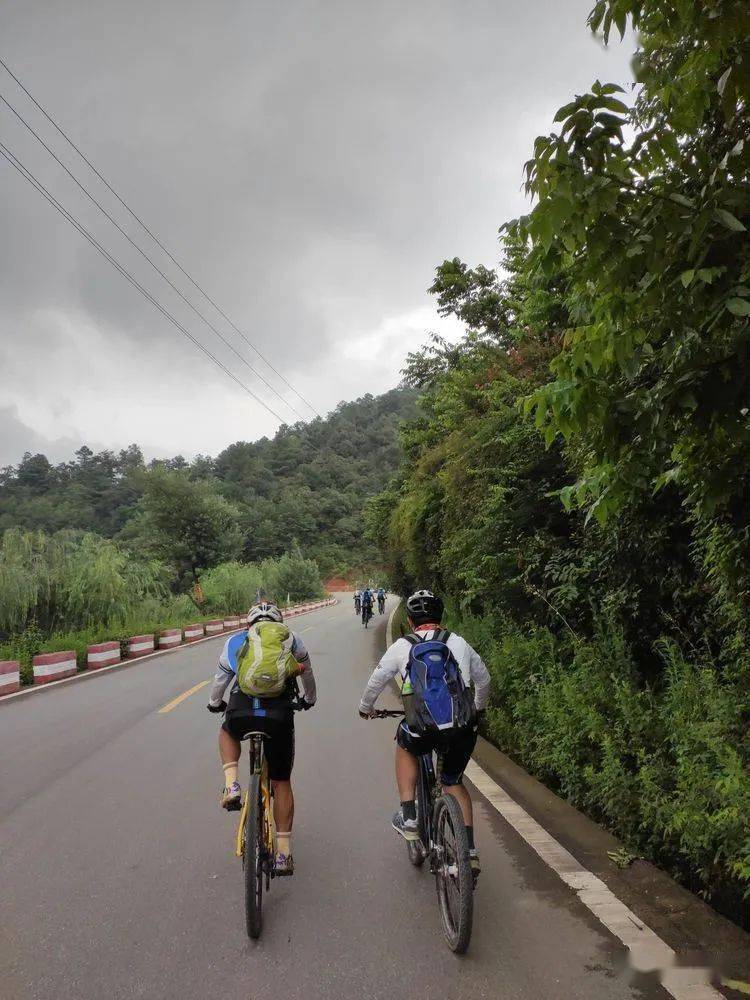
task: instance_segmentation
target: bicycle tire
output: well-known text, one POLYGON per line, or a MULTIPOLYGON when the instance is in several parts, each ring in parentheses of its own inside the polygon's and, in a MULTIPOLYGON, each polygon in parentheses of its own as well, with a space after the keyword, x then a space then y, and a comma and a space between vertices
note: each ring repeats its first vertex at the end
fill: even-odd
POLYGON ((243 862, 245 882, 245 905, 247 934, 250 938, 258 939, 262 931, 263 857, 263 809, 259 774, 252 774, 248 790, 249 802, 246 825, 243 862))
POLYGON ((470 863, 468 839, 464 820, 458 803, 452 795, 445 794, 437 800, 434 812, 434 839, 439 859, 436 870, 436 886, 444 933, 448 946, 455 954, 465 954, 470 941, 473 919, 473 876, 470 863))

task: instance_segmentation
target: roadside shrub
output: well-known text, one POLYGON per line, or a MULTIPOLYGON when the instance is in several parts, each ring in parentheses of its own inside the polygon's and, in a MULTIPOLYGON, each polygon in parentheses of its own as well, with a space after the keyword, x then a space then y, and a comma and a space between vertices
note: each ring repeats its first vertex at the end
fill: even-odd
POLYGON ((259 566, 265 591, 269 597, 276 600, 280 605, 323 597, 325 592, 321 582, 317 564, 312 560, 304 558, 297 547, 290 553, 286 553, 277 559, 264 560, 259 566))
POLYGON ((709 898, 721 897, 725 908, 737 915, 743 895, 750 898, 750 739, 747 733, 748 698, 740 686, 725 680, 709 658, 688 658, 674 641, 661 641, 652 652, 665 666, 658 689, 641 682, 629 650, 616 626, 599 622, 592 640, 560 639, 541 626, 523 630, 506 619, 483 616, 452 622, 483 653, 493 678, 486 733, 492 741, 571 802, 615 832, 635 852, 664 865, 687 884, 709 898))
POLYGON ((108 623, 134 612, 147 600, 165 600, 168 593, 166 568, 157 561, 141 560, 112 541, 93 534, 66 530, 51 535, 14 528, 6 531, 0 540, 0 630, 11 635, 22 633, 34 621, 45 634, 61 628, 78 629, 108 623))
POLYGON ((257 564, 245 564, 234 561, 223 563, 204 573, 199 580, 205 601, 205 610, 217 613, 238 612, 246 611, 248 607, 255 599, 257 590, 261 585, 261 573, 257 564))
POLYGON ((205 610, 223 614, 229 610, 242 613, 255 601, 258 592, 281 606, 324 596, 324 592, 317 564, 312 560, 304 558, 296 546, 292 551, 277 558, 268 558, 259 563, 225 562, 201 575, 200 583, 205 601, 205 610))

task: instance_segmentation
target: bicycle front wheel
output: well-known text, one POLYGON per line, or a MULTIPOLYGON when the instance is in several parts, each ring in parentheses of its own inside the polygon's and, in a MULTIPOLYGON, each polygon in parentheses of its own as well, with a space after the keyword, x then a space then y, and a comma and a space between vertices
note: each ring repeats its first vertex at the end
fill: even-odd
POLYGON ((248 790, 249 802, 247 813, 243 862, 245 882, 245 899, 246 927, 249 937, 256 939, 260 936, 262 929, 263 858, 263 807, 260 784, 260 775, 252 774, 248 790))
POLYGON ((467 950, 471 936, 473 916, 473 877, 471 869, 467 832, 459 804, 451 795, 445 794, 437 800, 434 815, 434 838, 437 856, 436 873, 436 885, 444 932, 448 945, 455 953, 463 953, 467 950))

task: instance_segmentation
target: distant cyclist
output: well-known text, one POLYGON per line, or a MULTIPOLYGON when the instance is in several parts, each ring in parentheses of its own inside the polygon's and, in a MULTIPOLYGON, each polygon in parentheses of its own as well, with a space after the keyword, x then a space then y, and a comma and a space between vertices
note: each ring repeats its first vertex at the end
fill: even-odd
POLYGON ((373 616, 373 610, 374 596, 372 590, 367 586, 362 593, 361 602, 362 612, 361 610, 362 619, 362 623, 366 625, 373 616))
MULTIPOLYGON (((399 673, 404 680, 408 674, 412 650, 429 642, 435 652, 435 644, 440 643, 448 662, 456 663, 467 695, 473 685, 473 697, 464 700, 464 705, 454 705, 447 724, 436 730, 426 732, 412 731, 405 721, 400 722, 396 735, 396 778, 401 804, 392 821, 393 828, 407 840, 419 840, 415 799, 418 772, 418 756, 438 749, 442 757, 442 772, 440 780, 445 792, 455 797, 461 808, 468 834, 472 870, 477 876, 480 870, 479 857, 474 843, 473 812, 470 796, 462 784, 463 774, 476 744, 479 713, 484 710, 489 695, 490 675, 480 656, 463 638, 440 628, 444 607, 442 600, 427 590, 420 590, 407 599, 406 606, 407 617, 412 634, 398 639, 384 654, 369 680, 362 697, 359 712, 363 719, 371 718, 375 702, 388 683, 399 673)), ((424 690, 425 701, 440 692, 424 690)), ((451 692, 443 690, 444 697, 452 698, 451 692)))
POLYGON ((361 614, 362 596, 361 592, 358 588, 354 593, 354 599, 355 613, 358 617, 361 614))
POLYGON ((250 732, 262 732, 269 738, 263 742, 272 788, 277 841, 274 867, 276 875, 291 875, 293 871, 291 840, 294 806, 291 778, 294 756, 294 719, 292 695, 296 681, 294 675, 299 675, 304 690, 304 707, 310 707, 316 702, 316 686, 309 654, 300 638, 283 625, 283 614, 274 604, 264 601, 252 607, 247 616, 247 630, 234 634, 227 640, 221 653, 207 708, 212 712, 225 712, 219 735, 219 747, 224 776, 221 806, 229 810, 240 808, 241 794, 238 773, 242 739, 250 732), (267 685, 270 678, 280 686, 282 693, 266 697, 255 697, 244 692, 240 686, 259 665, 265 672, 260 675, 267 685), (268 628, 265 623, 275 623, 276 628, 268 628))
POLYGON ((386 592, 384 588, 380 587, 377 592, 377 600, 379 613, 382 615, 385 609, 386 596, 386 592))

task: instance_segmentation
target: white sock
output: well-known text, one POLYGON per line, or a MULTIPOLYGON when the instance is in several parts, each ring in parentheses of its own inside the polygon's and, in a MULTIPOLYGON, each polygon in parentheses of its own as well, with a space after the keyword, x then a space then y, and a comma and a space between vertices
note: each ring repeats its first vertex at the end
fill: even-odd
POLYGON ((291 831, 285 832, 277 831, 277 844, 276 849, 278 854, 283 854, 288 857, 291 853, 291 840, 292 836, 291 831))

